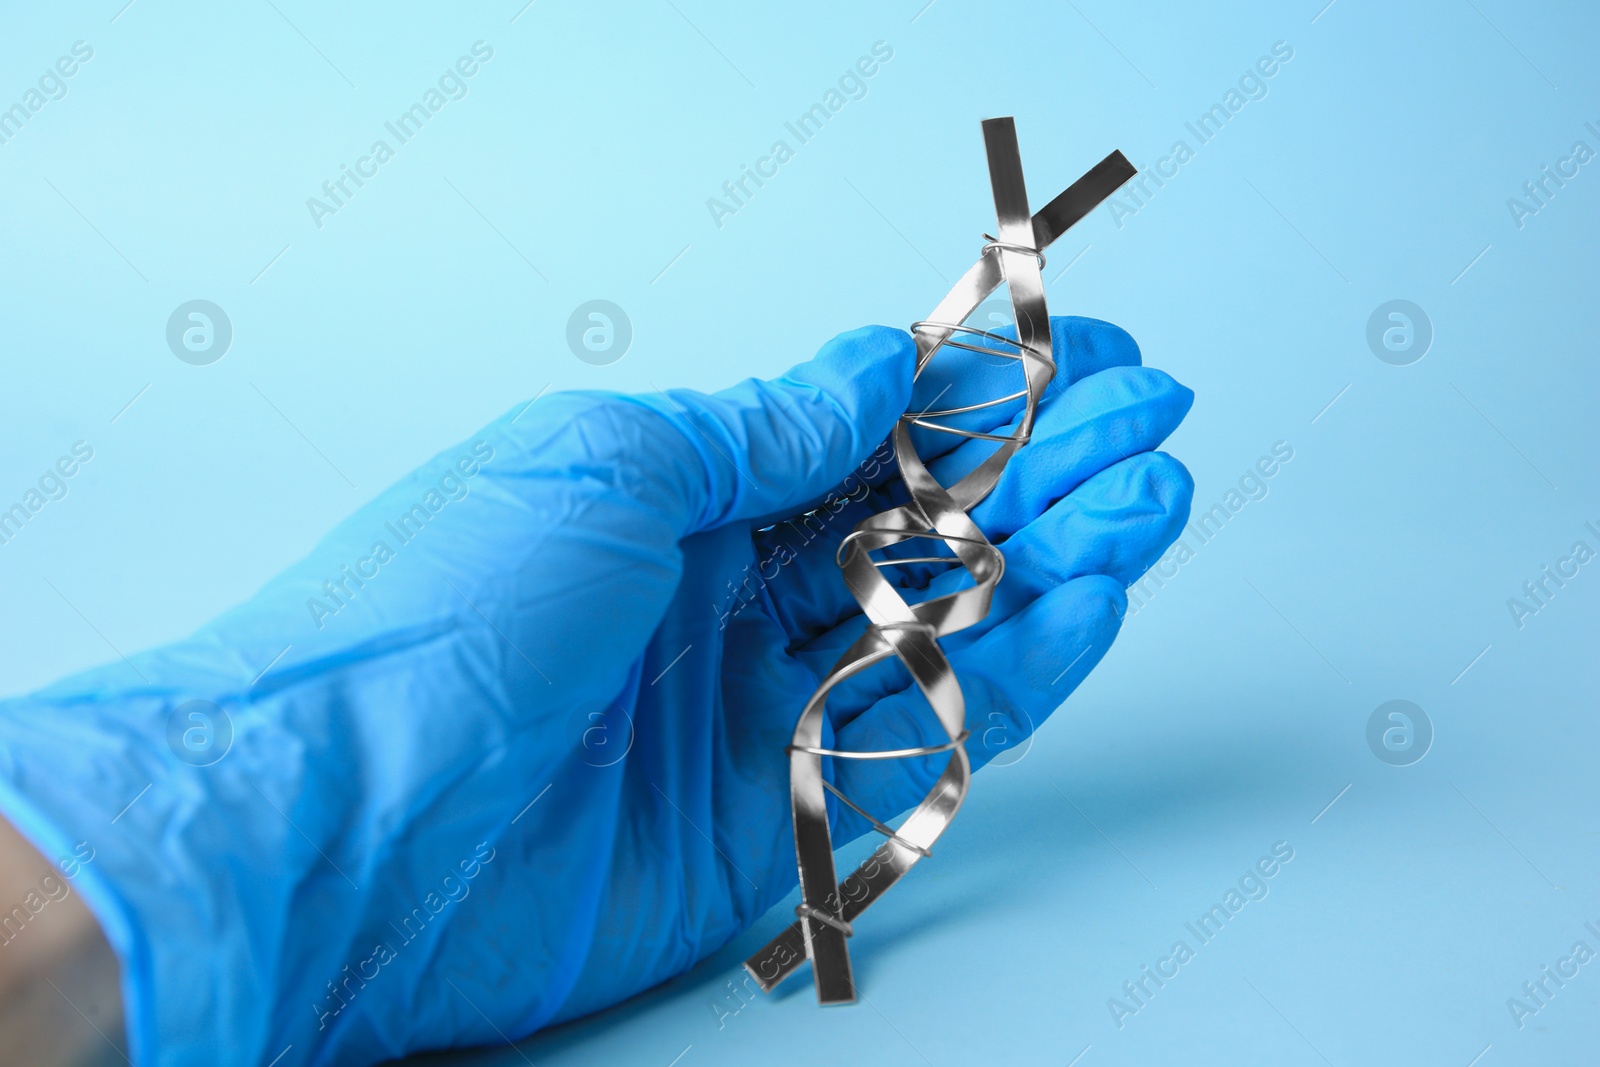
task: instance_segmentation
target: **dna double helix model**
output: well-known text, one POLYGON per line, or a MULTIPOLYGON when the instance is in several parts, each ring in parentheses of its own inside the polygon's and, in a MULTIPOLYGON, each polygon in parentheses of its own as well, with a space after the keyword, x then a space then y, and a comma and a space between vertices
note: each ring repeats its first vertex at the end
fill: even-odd
POLYGON ((1029 439, 1038 405, 1056 370, 1043 280, 1044 250, 1137 172, 1120 152, 1113 152, 1036 213, 1030 214, 1013 118, 985 119, 982 126, 998 224, 977 259, 926 320, 914 323, 918 377, 943 350, 955 348, 1019 362, 1024 388, 977 404, 905 413, 891 435, 910 500, 864 520, 840 544, 838 563, 870 626, 834 664, 804 708, 789 744, 791 799, 802 901, 795 922, 744 963, 757 986, 768 992, 810 959, 818 998, 824 1004, 853 1002, 856 994, 847 941, 859 916, 932 849, 967 796, 970 774, 963 690, 937 640, 976 624, 987 615, 1004 559, 968 514, 993 488, 1008 461, 1029 439), (894 656, 921 690, 948 740, 944 743, 896 750, 850 751, 823 748, 824 707, 830 691, 840 682, 894 656), (824 775, 824 759, 911 759, 948 753, 948 761, 933 787, 897 828, 891 828, 844 796, 824 775), (934 478, 912 445, 912 427, 996 443, 994 450, 975 469, 947 488, 934 478), (887 840, 843 882, 837 882, 827 807, 828 793, 867 820, 887 840), (883 572, 897 566, 929 563, 965 567, 973 585, 912 604, 883 572), (963 323, 1004 282, 1017 326, 1015 338, 963 323), (985 433, 939 421, 1020 401, 1024 407, 1011 433, 985 433), (952 555, 874 557, 874 553, 914 540, 942 543, 952 555))

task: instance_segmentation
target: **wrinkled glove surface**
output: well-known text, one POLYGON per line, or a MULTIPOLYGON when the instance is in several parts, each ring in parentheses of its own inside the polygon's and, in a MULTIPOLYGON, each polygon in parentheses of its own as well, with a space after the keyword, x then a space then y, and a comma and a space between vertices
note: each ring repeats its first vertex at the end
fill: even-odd
MULTIPOLYGON (((49 858, 93 854, 74 877, 118 954, 136 1064, 268 1063, 365 1064, 423 1049, 498 1042, 609 1005, 684 971, 753 923, 796 884, 784 745, 816 682, 865 625, 833 561, 837 544, 862 517, 905 500, 885 438, 913 400, 914 344, 905 332, 876 326, 841 335, 785 376, 716 393, 558 394, 518 408, 379 495, 250 599, 179 643, 71 678, 33 696, 0 703, 0 808, 49 858)), ((982 741, 998 723, 1014 739, 1056 709, 1108 649, 1125 605, 1124 588, 1154 562, 1186 522, 1193 483, 1179 462, 1155 450, 1187 413, 1193 394, 1141 361, 1130 337, 1104 322, 1054 319, 1057 373, 1027 444, 973 516, 1005 553, 1007 568, 986 621, 943 642, 966 691, 974 766, 994 754, 982 741)), ((830 747, 882 750, 943 739, 903 668, 891 662, 848 680, 829 701, 830 747)), ((882 819, 918 802, 942 767, 935 759, 832 762, 835 784, 882 819)), ((1009 360, 939 357, 916 386, 916 407, 959 407, 1018 389, 1021 375, 1009 360)), ((976 465, 993 444, 917 430, 919 452, 946 486, 976 465)), ((916 600, 969 580, 959 568, 925 565, 890 570, 916 600)), ((964 416, 967 427, 1006 432, 1021 403, 964 416)), ((835 841, 869 831, 858 815, 840 810, 835 841)))

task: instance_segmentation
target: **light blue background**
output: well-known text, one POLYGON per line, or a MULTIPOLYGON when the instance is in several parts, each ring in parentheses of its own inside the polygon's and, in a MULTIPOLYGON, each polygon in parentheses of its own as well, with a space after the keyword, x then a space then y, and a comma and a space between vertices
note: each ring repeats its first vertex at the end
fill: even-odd
MULTIPOLYGON (((955 828, 854 939, 863 1004, 819 1011, 804 981, 732 1012, 739 959, 783 924, 782 910, 687 976, 615 1011, 524 1043, 536 1064, 1021 1063, 1521 1064, 1593 1062, 1600 1044, 1600 961, 1588 965, 1519 1030, 1505 1002, 1600 924, 1596 699, 1600 564, 1590 563, 1519 630, 1506 601, 1581 539, 1600 550, 1595 349, 1600 162, 1590 163, 1519 229, 1505 203, 1600 124, 1599 20, 1590 6, 1482 0, 1211 5, 896 3, 722 7, 703 0, 349 6, 104 1, 9 10, 0 39, 0 106, 10 105, 77 39, 95 56, 0 152, 1 507, 81 438, 96 455, 0 554, 0 690, 21 693, 81 667, 171 639, 246 596, 368 496, 434 452, 542 389, 704 387, 781 371, 845 327, 920 318, 975 256, 992 215, 978 120, 1013 113, 1036 206, 1115 147, 1146 168, 1182 137, 1196 157, 1119 227, 1104 208, 1059 241, 1046 271, 1053 310, 1118 321, 1199 399, 1170 448, 1195 473, 1197 509, 1211 506, 1278 440, 1295 458, 1129 621, 1111 654, 1018 763, 982 773, 955 828), (304 204, 480 38, 495 58, 321 230, 304 204), (895 58, 735 216, 716 227, 705 203, 881 39, 895 58), (1171 944, 1277 841, 1295 859, 1120 1030, 1106 1004, 1171 944), (1364 340, 1368 315, 1393 297, 1420 303, 1436 330, 1430 352, 1410 367, 1381 363, 1364 340), (165 347, 167 315, 193 297, 225 307, 236 337, 220 363, 190 367, 165 347), (636 336, 620 363, 592 367, 565 347, 567 315, 591 297, 624 306, 636 336), (1426 758, 1397 769, 1368 750, 1367 717, 1388 699, 1416 701, 1437 731, 1426 758), (1279 40, 1295 54, 1205 146, 1185 129, 1279 40)), ((444 1062, 522 1064, 507 1048, 444 1062)))

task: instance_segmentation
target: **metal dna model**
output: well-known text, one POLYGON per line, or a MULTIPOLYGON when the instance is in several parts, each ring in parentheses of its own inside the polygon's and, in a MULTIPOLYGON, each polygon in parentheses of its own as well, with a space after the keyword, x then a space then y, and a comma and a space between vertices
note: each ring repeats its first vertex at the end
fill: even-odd
POLYGON ((744 963, 761 989, 768 992, 809 958, 820 1003, 848 1003, 856 996, 847 942, 857 918, 920 859, 947 828, 966 796, 970 777, 963 693, 938 640, 984 619, 1004 568, 1002 555, 967 514, 992 490, 1009 458, 1029 439, 1039 402, 1056 371, 1042 276, 1043 250, 1137 172, 1120 152, 1113 152, 1036 214, 1029 211, 1014 123, 1010 117, 986 120, 982 125, 998 224, 975 262, 925 321, 914 323, 918 377, 943 348, 957 348, 1020 362, 1024 389, 965 407, 907 412, 891 436, 910 502, 864 519, 839 546, 839 565, 870 626, 836 661, 801 713, 789 747, 792 805, 802 901, 795 922, 744 963), (849 751, 821 748, 826 697, 839 682, 893 656, 898 658, 926 698, 948 742, 920 747, 877 751, 849 751), (891 828, 845 797, 824 775, 824 759, 917 759, 948 752, 948 762, 929 792, 898 828, 891 828), (911 445, 912 427, 996 443, 994 452, 952 486, 942 486, 911 445), (887 838, 868 860, 843 881, 837 883, 826 798, 830 792, 887 838), (883 569, 915 563, 946 563, 966 568, 973 585, 910 605, 883 569), (1017 325, 1015 339, 965 324, 965 319, 1004 282, 1017 325), (1023 400, 1023 411, 1011 433, 981 433, 937 421, 1023 400), (873 553, 917 539, 943 543, 952 554, 874 559, 873 553))

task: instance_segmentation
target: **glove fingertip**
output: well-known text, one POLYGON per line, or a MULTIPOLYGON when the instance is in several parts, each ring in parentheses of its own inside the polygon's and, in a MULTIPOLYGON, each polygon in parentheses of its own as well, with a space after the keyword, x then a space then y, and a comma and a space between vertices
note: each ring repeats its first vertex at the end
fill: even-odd
POLYGON ((1003 688, 1016 691, 1020 701, 1035 704, 1065 697, 1099 660, 1118 633, 1128 605, 1126 588, 1114 577, 1096 573, 1075 578, 1046 592, 1014 618, 1006 620, 972 646, 971 655, 961 657, 971 668, 988 675, 1003 688), (1003 664, 1005 669, 996 672, 992 667, 1003 664))
POLYGON ((1187 522, 1192 507, 1195 485, 1193 475, 1184 464, 1169 453, 1161 451, 1151 453, 1156 475, 1164 480, 1162 497, 1170 515, 1179 520, 1178 529, 1187 522))
POLYGON ((1176 421, 1180 421, 1192 408, 1196 395, 1194 391, 1180 382, 1164 371, 1154 368, 1143 368, 1146 373, 1158 379, 1161 383, 1168 402, 1175 411, 1176 421))
POLYGON ((909 406, 915 370, 916 346, 909 332, 882 325, 870 325, 839 334, 824 345, 816 358, 791 370, 785 378, 825 390, 845 407, 850 418, 859 425, 863 439, 875 444, 888 434, 897 419, 909 406))
POLYGON ((1114 636, 1119 629, 1127 604, 1126 588, 1113 576, 1096 574, 1079 578, 1062 588, 1070 588, 1080 607, 1074 618, 1096 625, 1102 635, 1108 638, 1114 636))
POLYGON ((1116 325, 1102 320, 1076 316, 1055 316, 1051 321, 1055 357, 1058 364, 1057 380, 1065 384, 1112 367, 1141 365, 1142 359, 1139 345, 1127 331, 1116 325))

